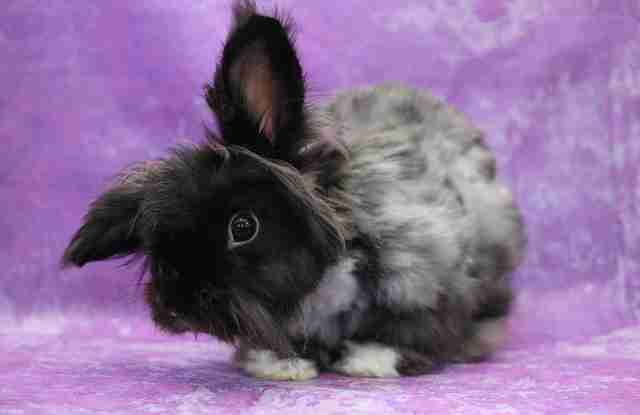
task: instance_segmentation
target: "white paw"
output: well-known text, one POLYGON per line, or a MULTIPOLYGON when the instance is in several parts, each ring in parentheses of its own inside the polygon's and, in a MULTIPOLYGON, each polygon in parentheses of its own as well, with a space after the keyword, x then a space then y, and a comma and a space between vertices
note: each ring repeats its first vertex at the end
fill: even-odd
POLYGON ((261 379, 278 380, 299 381, 311 379, 318 376, 318 371, 314 362, 300 358, 279 359, 274 352, 267 350, 247 350, 244 356, 236 362, 244 371, 253 376, 261 379))
POLYGON ((393 348, 379 344, 373 343, 360 344, 351 342, 347 342, 347 352, 343 358, 334 365, 333 369, 338 372, 351 376, 362 377, 398 377, 399 375, 396 366, 401 357, 393 348))

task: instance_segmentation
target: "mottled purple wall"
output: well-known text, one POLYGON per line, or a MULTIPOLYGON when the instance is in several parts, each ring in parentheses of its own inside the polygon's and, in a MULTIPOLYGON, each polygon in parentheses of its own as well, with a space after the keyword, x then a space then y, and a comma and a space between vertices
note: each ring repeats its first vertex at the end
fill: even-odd
MULTIPOLYGON (((324 99, 335 89, 385 81, 396 81, 431 89, 457 106, 487 132, 489 142, 498 154, 503 177, 512 185, 524 211, 530 235, 529 257, 515 279, 520 295, 515 327, 516 342, 599 333, 637 320, 640 311, 640 3, 636 0, 551 0, 421 1, 356 0, 339 2, 286 0, 276 2, 298 19, 299 43, 314 99, 324 99)), ((89 203, 114 173, 132 161, 159 156, 180 140, 201 140, 203 121, 211 122, 201 96, 201 86, 210 77, 229 22, 228 1, 144 0, 140 1, 56 0, 4 0, 0 9, 0 315, 5 321, 39 312, 72 310, 104 313, 142 313, 141 295, 135 270, 119 268, 117 262, 91 265, 81 270, 62 272, 56 267, 61 253, 89 203)))

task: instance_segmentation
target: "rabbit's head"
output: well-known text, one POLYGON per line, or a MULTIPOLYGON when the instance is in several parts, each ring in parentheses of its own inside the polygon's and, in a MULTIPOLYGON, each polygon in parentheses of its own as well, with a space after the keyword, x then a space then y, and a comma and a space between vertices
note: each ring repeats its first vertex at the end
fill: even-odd
POLYGON ((300 300, 316 286, 326 268, 344 248, 346 231, 337 209, 339 203, 327 195, 325 184, 345 157, 338 146, 318 139, 305 108, 305 90, 303 74, 286 20, 258 14, 252 2, 238 2, 234 9, 234 24, 227 40, 212 85, 206 86, 206 99, 217 118, 222 138, 211 137, 206 144, 176 149, 169 157, 139 164, 125 170, 114 184, 94 202, 64 254, 63 263, 76 266, 113 257, 133 255, 143 256, 150 275, 145 294, 155 322, 163 329, 176 333, 190 331, 210 333, 228 342, 238 339, 284 353, 291 351, 282 329, 283 321, 299 306, 300 300))

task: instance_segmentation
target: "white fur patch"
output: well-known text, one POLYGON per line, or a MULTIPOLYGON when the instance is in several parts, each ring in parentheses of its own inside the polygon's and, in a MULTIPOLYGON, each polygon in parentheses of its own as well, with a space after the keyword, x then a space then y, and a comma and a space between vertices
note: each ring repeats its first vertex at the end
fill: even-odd
POLYGON ((327 331, 331 332, 331 318, 341 312, 348 310, 358 295, 358 283, 353 274, 356 259, 348 257, 331 267, 325 272, 321 281, 316 289, 303 300, 300 308, 301 314, 293 319, 288 326, 291 334, 310 336, 315 335, 323 336, 323 332, 327 331))
POLYGON ((348 351, 345 357, 334 366, 335 371, 351 376, 364 377, 398 377, 399 375, 396 366, 400 359, 400 354, 390 347, 375 343, 360 344, 351 342, 347 342, 348 351))
POLYGON ((299 358, 279 359, 274 352, 267 350, 248 350, 244 356, 237 363, 245 372, 258 378, 272 380, 281 380, 298 381, 311 379, 318 376, 318 371, 314 363, 311 361, 299 358))

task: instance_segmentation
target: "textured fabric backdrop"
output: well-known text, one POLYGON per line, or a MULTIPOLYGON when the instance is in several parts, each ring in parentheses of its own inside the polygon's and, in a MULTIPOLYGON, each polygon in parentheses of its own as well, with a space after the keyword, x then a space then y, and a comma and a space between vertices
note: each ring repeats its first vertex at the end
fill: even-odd
POLYGON ((186 413, 414 413, 631 413, 640 408, 640 32, 640 0, 423 0, 277 1, 298 20, 298 44, 315 102, 327 99, 335 89, 389 81, 427 88, 451 103, 487 132, 487 141, 497 154, 502 177, 511 185, 524 212, 530 243, 527 259, 515 277, 518 298, 509 348, 489 364, 455 366, 439 374, 418 379, 388 380, 355 380, 329 375, 305 384, 283 384, 247 379, 227 364, 228 350, 208 339, 170 338, 158 333, 148 322, 136 269, 124 268, 116 261, 60 272, 58 258, 89 204, 118 170, 133 161, 161 156, 176 142, 203 140, 202 123, 212 123, 202 97, 202 86, 210 77, 230 22, 228 1, 126 0, 3 0, 0 16, 0 413, 186 413))

